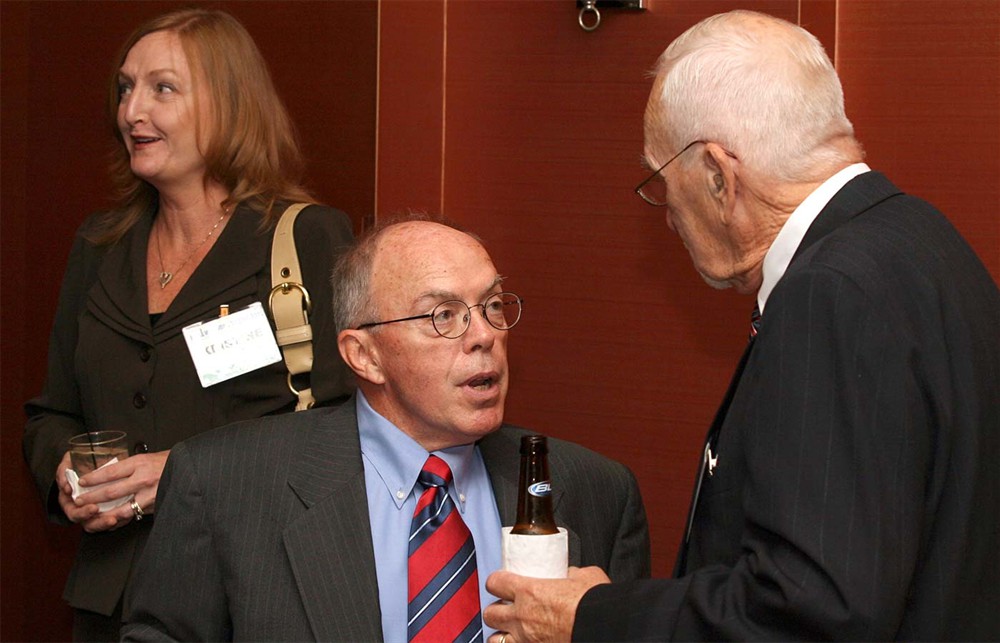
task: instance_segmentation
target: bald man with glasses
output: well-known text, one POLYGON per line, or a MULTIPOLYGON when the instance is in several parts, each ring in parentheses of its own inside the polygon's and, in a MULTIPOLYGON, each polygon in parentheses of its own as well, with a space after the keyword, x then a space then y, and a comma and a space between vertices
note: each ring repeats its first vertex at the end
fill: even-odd
MULTIPOLYGON (((485 590, 485 579, 500 566, 500 527, 515 522, 520 440, 527 431, 502 423, 508 385, 507 340, 522 314, 522 298, 502 288, 503 280, 478 238, 444 223, 410 218, 375 229, 342 257, 332 277, 340 354, 358 377, 358 393, 344 405, 231 425, 179 445, 172 452, 161 481, 156 521, 126 606, 125 640, 483 640, 495 632, 482 624, 481 609, 497 599, 485 590), (437 508, 461 519, 464 539, 454 577, 462 579, 456 596, 471 587, 469 602, 446 613, 462 612, 455 630, 432 630, 434 599, 417 606, 408 542, 421 536, 412 529, 423 506, 421 482, 429 468, 444 482, 437 508)), ((572 443, 550 439, 549 452, 556 522, 569 531, 570 565, 596 565, 617 581, 643 578, 650 573, 649 542, 645 513, 635 479, 627 468, 572 443)), ((450 582, 442 596, 460 583, 450 582)))

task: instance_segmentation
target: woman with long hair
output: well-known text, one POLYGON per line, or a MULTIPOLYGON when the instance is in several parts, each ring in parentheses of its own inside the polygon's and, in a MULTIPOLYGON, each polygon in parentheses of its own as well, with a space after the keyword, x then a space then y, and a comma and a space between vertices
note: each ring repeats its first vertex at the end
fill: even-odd
POLYGON ((135 31, 123 46, 109 93, 111 121, 118 146, 111 170, 120 201, 114 210, 91 217, 81 226, 70 255, 51 336, 47 379, 42 394, 28 402, 23 451, 51 520, 81 524, 85 532, 64 595, 75 611, 74 636, 77 640, 118 640, 124 592, 155 515, 157 483, 172 445, 190 436, 233 421, 294 410, 296 387, 310 386, 318 404, 334 404, 349 396, 353 386, 337 350, 329 280, 331 266, 352 240, 350 221, 342 212, 312 203, 299 213, 293 232, 305 286, 312 296, 311 323, 314 360, 308 382, 293 381, 282 359, 258 368, 247 366, 225 381, 203 386, 204 367, 196 367, 193 352, 211 349, 186 342, 184 328, 218 318, 222 309, 238 311, 259 302, 269 318, 254 334, 274 333, 274 322, 267 305, 272 286, 270 256, 275 224, 289 204, 313 201, 300 182, 302 161, 292 124, 254 42, 241 23, 225 12, 189 8, 155 18, 135 31), (126 432, 130 456, 81 478, 81 486, 110 483, 75 499, 65 471, 71 467, 66 440, 74 435, 108 428, 126 432), (98 504, 118 499, 121 504, 102 510, 98 504))

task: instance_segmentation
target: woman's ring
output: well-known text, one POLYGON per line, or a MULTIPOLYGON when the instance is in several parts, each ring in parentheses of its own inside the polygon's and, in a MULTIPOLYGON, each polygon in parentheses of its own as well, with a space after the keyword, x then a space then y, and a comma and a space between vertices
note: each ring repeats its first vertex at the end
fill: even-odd
MULTIPOLYGON (((136 521, 140 521, 143 517, 144 513, 142 509, 133 497, 130 504, 132 510, 136 521)), ((502 639, 500 643, 503 643, 502 639)))
POLYGON ((506 643, 506 641, 508 634, 507 632, 502 632, 499 641, 499 643, 506 643))

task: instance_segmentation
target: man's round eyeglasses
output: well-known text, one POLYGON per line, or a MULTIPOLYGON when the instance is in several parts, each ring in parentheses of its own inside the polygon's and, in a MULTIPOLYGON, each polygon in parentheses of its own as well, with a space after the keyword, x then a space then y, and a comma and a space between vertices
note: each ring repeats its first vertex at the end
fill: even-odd
POLYGON ((431 320, 434 330, 443 337, 453 339, 461 337, 469 328, 473 308, 481 308, 484 319, 493 327, 499 330, 508 330, 518 323, 521 315, 523 299, 512 292, 500 292, 489 296, 483 303, 470 306, 459 300, 450 300, 439 303, 429 313, 384 321, 365 323, 355 329, 360 330, 381 325, 427 318, 431 320))

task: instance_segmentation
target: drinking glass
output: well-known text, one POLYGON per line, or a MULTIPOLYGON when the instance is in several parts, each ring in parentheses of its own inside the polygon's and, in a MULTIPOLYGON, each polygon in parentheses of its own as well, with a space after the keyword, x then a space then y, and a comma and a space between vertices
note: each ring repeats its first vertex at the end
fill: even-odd
POLYGON ((126 433, 122 431, 102 430, 104 431, 93 431, 77 435, 69 439, 72 468, 80 477, 110 462, 116 458, 120 461, 128 457, 128 449, 126 441, 126 433))

